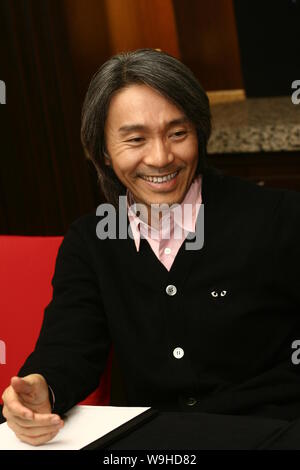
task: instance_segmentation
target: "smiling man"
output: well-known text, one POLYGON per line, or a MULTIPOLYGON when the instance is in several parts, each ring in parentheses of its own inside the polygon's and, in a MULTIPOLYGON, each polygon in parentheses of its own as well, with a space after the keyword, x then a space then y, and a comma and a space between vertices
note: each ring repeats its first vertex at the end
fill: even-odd
POLYGON ((291 419, 300 416, 300 371, 291 360, 293 342, 300 338, 300 318, 299 269, 300 195, 295 192, 267 189, 237 178, 222 175, 207 167, 205 155, 210 132, 210 114, 207 96, 190 70, 174 57, 150 48, 116 55, 102 65, 91 81, 83 106, 81 137, 86 156, 93 162, 106 203, 120 211, 120 197, 126 197, 127 211, 125 219, 117 217, 114 224, 125 223, 127 229, 131 228, 133 237, 98 238, 96 228, 100 218, 94 213, 85 215, 71 224, 58 253, 53 281, 53 297, 46 309, 42 328, 35 349, 4 393, 4 417, 19 438, 36 445, 53 438, 63 425, 60 415, 84 398, 97 387, 112 344, 122 371, 128 406, 152 406, 162 410, 197 411, 291 419), (206 234, 202 249, 187 250, 187 238, 195 233, 199 224, 206 234), (205 205, 205 226, 199 211, 205 205), (183 231, 183 237, 174 237, 179 226, 183 231), (168 208, 163 214, 160 207, 168 208))

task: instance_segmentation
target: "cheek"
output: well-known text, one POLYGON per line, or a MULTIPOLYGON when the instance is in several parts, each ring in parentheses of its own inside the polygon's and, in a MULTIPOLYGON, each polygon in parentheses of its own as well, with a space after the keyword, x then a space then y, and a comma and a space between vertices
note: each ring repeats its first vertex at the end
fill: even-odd
POLYGON ((192 131, 189 131, 186 138, 181 142, 180 146, 183 148, 185 147, 186 152, 190 153, 188 154, 193 154, 197 152, 198 148, 198 140, 197 133, 192 131))
POLYGON ((182 146, 178 147, 177 148, 176 152, 179 158, 180 158, 186 162, 192 164, 198 157, 198 144, 197 140, 191 139, 188 141, 182 144, 182 146))
POLYGON ((118 156, 115 160, 115 171, 124 176, 132 176, 132 174, 136 170, 138 165, 139 165, 140 160, 140 156, 138 151, 133 152, 131 151, 125 152, 127 151, 122 151, 124 152, 120 152, 118 156))

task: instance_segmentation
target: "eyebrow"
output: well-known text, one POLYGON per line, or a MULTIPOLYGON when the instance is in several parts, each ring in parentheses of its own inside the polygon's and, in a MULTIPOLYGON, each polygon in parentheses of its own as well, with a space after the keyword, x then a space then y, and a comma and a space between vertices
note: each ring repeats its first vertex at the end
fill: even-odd
MULTIPOLYGON (((146 126, 141 124, 136 123, 138 124, 134 124, 124 125, 119 128, 118 131, 120 134, 125 135, 131 132, 144 130, 143 131, 150 129, 146 126)), ((166 125, 166 129, 172 127, 176 125, 183 124, 189 122, 188 118, 185 116, 169 121, 166 125)))

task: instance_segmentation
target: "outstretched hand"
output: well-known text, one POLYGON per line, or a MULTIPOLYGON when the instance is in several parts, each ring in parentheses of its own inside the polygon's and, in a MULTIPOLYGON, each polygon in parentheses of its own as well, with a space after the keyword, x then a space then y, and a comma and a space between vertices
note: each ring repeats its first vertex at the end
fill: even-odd
POLYGON ((64 424, 63 420, 57 415, 51 413, 51 407, 47 382, 41 374, 31 374, 23 378, 17 377, 12 377, 10 386, 6 388, 2 396, 4 405, 2 412, 7 421, 8 426, 13 430, 18 438, 22 441, 32 445, 40 445, 47 442, 55 437, 64 424))

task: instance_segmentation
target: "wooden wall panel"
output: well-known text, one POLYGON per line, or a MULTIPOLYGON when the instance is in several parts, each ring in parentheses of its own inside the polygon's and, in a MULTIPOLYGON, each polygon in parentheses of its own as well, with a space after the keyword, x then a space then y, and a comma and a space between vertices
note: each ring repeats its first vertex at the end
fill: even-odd
POLYGON ((66 28, 69 39, 69 44, 81 98, 83 98, 91 77, 95 73, 99 66, 113 55, 122 51, 148 47, 161 49, 177 57, 180 57, 172 0, 63 0, 66 28))
POLYGON ((78 84, 79 91, 82 101, 92 75, 95 73, 99 66, 109 58, 111 54, 111 49, 109 35, 107 25, 107 17, 106 6, 104 0, 63 0, 63 4, 65 20, 66 30, 69 42, 69 47, 76 76, 75 78, 78 84))
POLYGON ((243 89, 243 83, 240 60, 237 32, 234 13, 233 4, 231 0, 190 0, 186 1, 180 0, 173 0, 176 21, 179 41, 179 45, 183 62, 190 67, 206 90, 243 89))
POLYGON ((63 20, 60 0, 1 0, 0 5, 0 16, 1 20, 0 37, 1 56, 0 75, 7 85, 7 103, 1 106, 0 121, 1 162, 0 173, 1 190, 0 233, 5 234, 32 235, 59 235, 64 233, 72 221, 93 208, 95 203, 87 167, 80 144, 80 109, 76 85, 63 20))
POLYGON ((172 0, 105 0, 107 11, 108 26, 111 42, 112 52, 117 53, 126 50, 130 50, 144 47, 159 48, 179 58, 179 51, 177 39, 177 35, 172 0))

